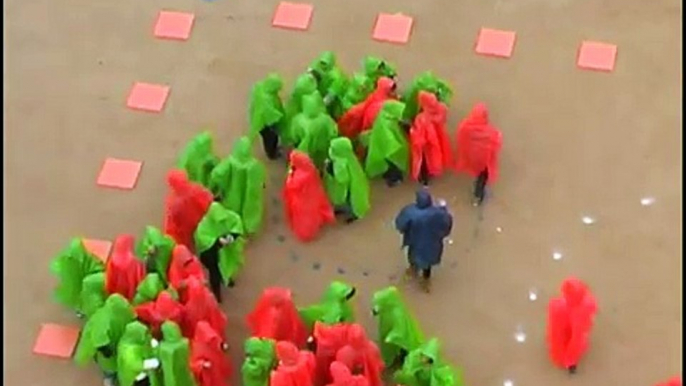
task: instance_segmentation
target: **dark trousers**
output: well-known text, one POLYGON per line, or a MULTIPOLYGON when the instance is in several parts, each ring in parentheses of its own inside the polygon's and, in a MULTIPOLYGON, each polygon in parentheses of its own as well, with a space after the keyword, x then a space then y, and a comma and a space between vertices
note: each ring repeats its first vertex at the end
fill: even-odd
POLYGON ((134 382, 133 386, 150 386, 151 384, 149 377, 145 377, 144 379, 135 381, 134 382))
POLYGON ((200 259, 203 265, 205 266, 209 273, 210 288, 216 299, 220 304, 222 301, 221 289, 222 279, 219 267, 219 252, 221 248, 221 243, 217 240, 213 246, 209 249, 200 254, 200 259))
POLYGON ((423 155, 422 157, 422 161, 419 174, 419 181, 422 185, 427 186, 429 185, 430 177, 427 166, 426 159, 423 155))
POLYGON ((270 160, 274 160, 279 158, 279 137, 275 126, 271 125, 264 128, 259 132, 262 138, 263 146, 265 152, 267 156, 270 160))
POLYGON ((430 279, 432 270, 430 266, 428 268, 419 270, 413 262, 411 257, 408 257, 408 261, 410 268, 416 272, 421 270, 421 276, 425 279, 430 279))
POLYGON ((389 187, 392 187, 399 184, 403 179, 403 174, 401 170, 397 166, 390 162, 387 161, 388 167, 387 171, 383 175, 383 177, 389 187))
POLYGON ((484 201, 486 189, 485 190, 488 179, 488 169, 486 169, 480 173, 475 182, 474 192, 474 196, 478 204, 480 204, 484 201))

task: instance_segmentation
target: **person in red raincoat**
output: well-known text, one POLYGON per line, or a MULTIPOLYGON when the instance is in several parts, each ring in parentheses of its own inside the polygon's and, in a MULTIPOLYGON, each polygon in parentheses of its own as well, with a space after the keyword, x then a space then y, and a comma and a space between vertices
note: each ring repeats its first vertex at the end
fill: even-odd
POLYGON ((336 361, 346 365, 351 371, 355 375, 361 374, 367 379, 369 386, 383 386, 382 375, 384 367, 384 363, 379 350, 375 343, 367 338, 364 328, 358 324, 351 324, 348 329, 347 334, 347 344, 338 350, 336 357, 336 361))
POLYGON ((201 282, 194 277, 190 277, 187 281, 186 289, 181 290, 181 297, 184 308, 184 321, 181 326, 185 336, 194 336, 196 326, 200 321, 205 321, 222 337, 223 341, 226 341, 225 329, 228 322, 226 316, 221 310, 214 296, 208 288, 201 282))
POLYGON ((202 265, 199 259, 184 245, 177 244, 174 248, 167 275, 171 286, 178 290, 182 290, 186 286, 186 282, 191 276, 203 283, 206 282, 206 276, 202 265))
POLYGON ((285 213, 289 226, 299 241, 306 242, 313 240, 325 224, 335 222, 334 210, 325 191, 318 171, 308 156, 300 151, 295 150, 290 153, 290 170, 283 191, 285 213))
POLYGON ((447 119, 447 106, 439 101, 434 94, 421 90, 418 95, 418 101, 421 111, 415 118, 410 130, 411 160, 411 178, 427 186, 431 178, 439 176, 447 169, 452 168, 453 164, 452 148, 446 127, 447 119))
POLYGON ((146 272, 144 263, 135 256, 134 251, 134 236, 130 235, 120 235, 114 241, 111 255, 107 261, 106 268, 106 290, 109 295, 117 293, 131 301, 136 293, 137 287, 144 277, 146 272))
POLYGON ((229 386, 228 379, 232 373, 232 368, 229 359, 226 354, 227 345, 223 341, 220 335, 205 321, 200 321, 197 326, 191 342, 191 346, 190 367, 199 386, 229 386))
POLYGON ((588 341, 597 307, 596 301, 586 286, 581 280, 572 277, 564 280, 561 287, 562 296, 551 299, 548 306, 548 315, 547 338, 549 346, 549 353, 552 361, 555 365, 567 369, 571 374, 575 373, 579 362, 588 347, 588 341))
POLYGON ((330 364, 334 361, 339 350, 347 344, 348 340, 348 331, 351 324, 341 323, 332 325, 328 325, 317 321, 314 326, 314 330, 309 343, 313 346, 311 350, 315 353, 316 367, 316 376, 317 384, 325 384, 331 382, 331 375, 329 371, 330 364))
POLYGON ((336 361, 331 364, 330 369, 331 378, 333 379, 332 383, 331 383, 326 386, 371 386, 371 385, 366 377, 361 375, 354 375, 348 367, 344 364, 340 362, 336 361))
POLYGON ((276 369, 271 372, 269 386, 314 386, 314 381, 315 361, 312 353, 308 351, 299 351, 297 347, 290 342, 285 341, 281 341, 276 343, 276 355, 279 361, 276 369))
POLYGON ((251 332, 251 336, 262 338, 268 338, 278 341, 288 341, 294 344, 298 347, 303 347, 306 343, 308 336, 305 325, 301 320, 289 289, 277 287, 272 287, 264 290, 253 311, 247 315, 247 323, 251 332))
POLYGON ((171 170, 167 175, 167 182, 170 189, 165 202, 164 232, 175 240, 177 244, 181 244, 187 246, 192 253, 194 250, 194 233, 199 223, 207 211, 210 205, 213 201, 213 197, 212 193, 201 185, 190 181, 184 171, 180 170, 171 170))
POLYGON ((665 382, 658 383, 656 386, 682 386, 682 382, 681 377, 677 376, 675 377, 674 377, 665 382))
POLYGON ((135 307, 135 311, 139 320, 143 322, 149 326, 154 336, 160 340, 161 334, 160 329, 162 324, 166 321, 170 320, 181 326, 183 322, 183 306, 175 300, 168 291, 162 291, 154 302, 149 302, 141 304, 135 307))
POLYGON ((480 205, 485 197, 485 187, 495 182, 498 177, 498 158, 502 143, 502 135, 500 131, 489 124, 487 107, 482 103, 477 103, 467 117, 460 123, 457 130, 457 159, 455 168, 457 172, 464 172, 476 178, 474 193, 475 200, 474 205, 480 205))
POLYGON ((364 100, 351 108, 339 119, 338 125, 340 134, 354 141, 360 133, 371 128, 384 102, 395 97, 394 93, 396 88, 396 83, 391 79, 386 77, 382 77, 378 79, 375 91, 364 100))

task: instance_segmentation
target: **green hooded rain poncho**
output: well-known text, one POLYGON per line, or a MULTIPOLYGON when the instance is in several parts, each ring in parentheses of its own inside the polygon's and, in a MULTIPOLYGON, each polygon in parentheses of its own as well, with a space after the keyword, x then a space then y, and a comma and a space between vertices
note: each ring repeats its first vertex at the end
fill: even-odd
POLYGON ((159 344, 158 351, 162 372, 164 386, 195 386, 196 383, 189 364, 190 354, 189 342, 187 338, 183 337, 182 333, 178 325, 171 321, 167 321, 162 324, 161 329, 163 338, 159 344))
POLYGON ((317 92, 303 97, 303 112, 297 115, 291 123, 292 133, 297 149, 306 153, 317 167, 321 168, 326 160, 330 143, 338 134, 338 128, 336 122, 327 113, 321 97, 317 92))
POLYGON ((220 203, 214 202, 210 206, 207 212, 199 224, 195 232, 195 238, 196 252, 200 254, 210 249, 216 243, 219 238, 230 234, 235 235, 239 235, 233 242, 221 248, 219 252, 219 269, 225 284, 228 284, 237 274, 244 264, 243 248, 245 243, 243 225, 240 216, 236 213, 223 207, 220 203))
POLYGON ((395 165, 403 174, 407 174, 409 163, 410 151, 408 139, 400 124, 402 117, 404 107, 403 103, 396 101, 385 101, 371 129, 362 133, 360 139, 363 145, 367 147, 367 155, 365 161, 365 172, 369 178, 373 178, 383 175, 388 169, 389 162, 395 165))
POLYGON ((422 343, 424 338, 417 321, 410 313, 401 297, 400 293, 396 287, 391 286, 376 292, 373 297, 373 313, 376 317, 378 325, 378 333, 379 347, 383 359, 387 367, 391 367, 397 359, 403 349, 409 353, 419 347, 422 343))
POLYGON ((152 336, 148 327, 141 322, 135 321, 126 325, 124 333, 117 347, 117 366, 118 386, 132 386, 135 382, 137 377, 142 373, 146 373, 150 381, 151 386, 162 386, 156 370, 146 370, 144 367, 144 361, 155 357, 154 349, 151 344, 152 340, 152 336))
POLYGON ((452 367, 442 361, 439 354, 440 348, 438 340, 434 338, 426 342, 416 349, 410 352, 405 359, 401 368, 394 375, 395 383, 405 386, 462 386, 463 384, 458 374, 455 374, 452 367))
POLYGON ((403 119, 408 122, 412 122, 419 112, 418 95, 420 91, 426 91, 435 95, 439 101, 447 105, 452 97, 453 92, 449 84, 444 80, 439 78, 431 72, 427 71, 415 77, 403 94, 403 102, 407 105, 403 114, 403 119))
POLYGON ((158 274, 162 280, 166 283, 167 279, 167 273, 175 244, 174 239, 163 233, 159 228, 152 226, 147 226, 143 237, 136 246, 136 255, 146 262, 147 272, 154 272, 158 274))
POLYGON ((243 386, 268 386, 271 372, 277 365, 277 361, 275 351, 275 342, 271 339, 251 337, 245 341, 244 347, 245 357, 241 370, 243 386))
POLYGON ((348 81, 346 76, 337 64, 337 60, 335 54, 330 51, 324 51, 311 65, 309 70, 313 72, 319 77, 318 90, 327 103, 328 112, 336 119, 343 115, 345 111, 341 103, 346 92, 348 84, 348 81))
POLYGON ((375 90, 375 85, 370 85, 369 78, 363 74, 355 73, 352 77, 344 94, 341 103, 343 111, 346 112, 354 106, 364 101, 368 95, 369 95, 375 90))
POLYGON ((246 234, 254 234, 260 229, 263 220, 264 204, 264 193, 266 178, 266 169, 262 162, 256 159, 252 153, 252 141, 247 137, 241 137, 235 142, 232 154, 223 160, 215 167, 210 176, 210 189, 216 197, 219 197, 220 201, 224 207, 240 215, 242 220, 244 230, 246 234))
POLYGON ((82 312, 81 308, 81 304, 83 280, 90 274, 101 272, 105 270, 104 263, 98 258, 87 250, 81 238, 73 238, 68 247, 61 251, 58 256, 51 261, 50 268, 51 272, 59 279, 59 283, 54 293, 56 300, 60 303, 78 312, 82 312))
POLYGON ((366 175, 361 165, 354 152, 352 143, 348 138, 342 137, 333 139, 330 143, 329 154, 329 159, 332 164, 333 174, 325 173, 325 184, 328 195, 333 205, 338 206, 350 204, 353 214, 358 218, 364 217, 370 209, 370 186, 366 175))
POLYGON ((90 318, 94 313, 104 305, 108 295, 107 295, 105 287, 105 272, 97 272, 89 275, 85 277, 82 283, 82 288, 80 304, 80 311, 86 318, 90 318))
POLYGON ((326 324, 330 325, 338 323, 350 323, 355 321, 353 307, 350 302, 355 293, 355 288, 347 283, 337 281, 333 281, 329 286, 323 295, 319 303, 300 309, 299 312, 301 318, 307 327, 311 330, 317 321, 326 324))
POLYGON ((285 122, 286 128, 282 136, 284 143, 290 146, 293 144, 293 140, 291 132, 291 122, 295 116, 302 112, 303 108, 303 97, 314 93, 318 93, 317 82, 313 75, 309 73, 305 73, 298 77, 295 82, 294 87, 284 108, 285 112, 285 122))
POLYGON ((384 77, 393 78, 397 76, 396 66, 380 58, 372 56, 367 56, 362 61, 362 66, 364 70, 365 79, 366 83, 366 87, 369 91, 365 97, 375 89, 378 78, 384 77))
POLYGON ((285 115, 283 104, 279 95, 284 83, 280 75, 271 72, 264 80, 258 82, 254 85, 250 95, 249 114, 250 135, 253 139, 265 128, 271 126, 275 126, 278 133, 283 126, 285 115))
POLYGON ((156 300, 159 293, 163 291, 166 287, 164 282, 158 273, 151 273, 146 275, 137 287, 132 303, 134 306, 149 302, 156 300))
POLYGON ((117 372, 117 360, 116 356, 106 356, 98 349, 105 348, 110 352, 114 354, 127 325, 136 319, 134 309, 124 297, 118 294, 113 294, 108 297, 103 306, 93 313, 91 317, 87 320, 82 330, 81 335, 74 357, 75 361, 81 365, 85 365, 91 360, 95 360, 102 370, 109 373, 117 372))
POLYGON ((210 131, 204 131, 192 139, 183 150, 178 161, 177 167, 185 171, 190 181, 202 184, 204 186, 208 186, 210 174, 214 167, 218 164, 219 160, 214 152, 213 139, 210 131))

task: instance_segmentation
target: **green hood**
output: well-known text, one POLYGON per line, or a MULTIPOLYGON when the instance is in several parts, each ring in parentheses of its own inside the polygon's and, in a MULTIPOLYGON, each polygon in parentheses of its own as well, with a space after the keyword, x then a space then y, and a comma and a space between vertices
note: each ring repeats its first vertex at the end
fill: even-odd
POLYGON ((318 117, 322 114, 325 114, 326 110, 322 99, 320 95, 315 93, 303 97, 303 113, 309 118, 313 119, 318 117))
POLYGON ((218 158, 214 153, 213 139, 210 131, 204 131, 192 139, 183 150, 180 156, 177 164, 178 168, 183 169, 186 173, 190 181, 199 183, 207 187, 209 180, 209 176, 212 170, 218 164, 218 158))
POLYGON ((317 91, 317 82, 313 75, 306 73, 299 76, 296 80, 292 94, 290 98, 297 97, 301 97, 312 93, 317 91))
POLYGON ((82 284, 81 301, 81 311, 88 319, 99 309, 104 305, 107 295, 105 288, 105 272, 97 272, 89 275, 85 277, 82 284))
POLYGON ((143 237, 136 246, 136 255, 146 262, 146 266, 148 270, 153 269, 155 273, 159 274, 161 279, 166 283, 167 277, 167 273, 172 254, 175 244, 174 239, 162 232, 159 228, 152 226, 146 226, 143 237))
POLYGON ((332 282, 324 293, 319 303, 299 310, 301 318, 306 325, 311 329, 317 321, 330 325, 343 322, 354 322, 354 313, 352 305, 350 303, 355 292, 355 288, 347 283, 337 281, 332 282))
POLYGON ((262 85, 263 89, 266 93, 272 94, 276 94, 280 92, 283 87, 284 82, 280 75, 274 73, 270 73, 263 81, 262 85))
POLYGON ((325 51, 314 61, 310 67, 314 70, 320 73, 326 73, 332 70, 336 67, 336 61, 337 63, 336 57, 334 53, 330 51, 325 51))
POLYGON ((178 325, 171 321, 165 321, 161 327, 162 334, 163 338, 159 346, 159 353, 163 378, 163 384, 166 386, 195 386, 195 380, 191 372, 189 364, 190 360, 190 351, 188 339, 183 336, 178 325))
POLYGON ((149 302, 153 301, 157 298, 158 294, 165 289, 165 284, 160 275, 156 273, 152 273, 147 275, 146 275, 144 279, 140 282, 137 288, 136 293, 133 299, 133 305, 138 305, 149 302))
POLYGON ((271 372, 276 366, 275 342, 270 339, 257 338, 253 337, 246 340, 244 346, 245 358, 241 368, 243 386, 267 386, 269 382, 269 377, 271 372))
POLYGON ((401 102, 395 101, 388 101, 384 103, 380 112, 384 119, 399 121, 402 119, 403 112, 406 106, 401 102))
POLYGON ((233 148, 232 155, 236 160, 240 162, 245 163, 252 161, 254 158, 252 154, 252 142, 248 137, 244 136, 238 139, 235 143, 233 148))

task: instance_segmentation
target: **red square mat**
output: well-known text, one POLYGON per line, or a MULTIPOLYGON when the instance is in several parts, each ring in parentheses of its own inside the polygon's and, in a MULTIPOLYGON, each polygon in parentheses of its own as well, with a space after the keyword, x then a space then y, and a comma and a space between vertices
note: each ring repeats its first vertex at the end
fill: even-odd
POLYGON ((112 246, 112 242, 106 240, 92 239, 83 239, 83 243, 86 249, 104 262, 108 260, 111 250, 112 246))
POLYGON ((80 329, 75 327, 65 326, 49 323, 42 325, 33 348, 34 354, 63 358, 71 358, 79 338, 80 329))
POLYGON ((300 30, 306 30, 309 28, 313 12, 313 7, 311 4, 299 3, 281 2, 277 7, 272 22, 272 26, 282 28, 300 30))
POLYGON ((499 30, 486 28, 481 28, 476 43, 475 50, 478 54, 503 58, 510 58, 513 52, 516 39, 516 32, 512 31, 499 30))
POLYGON ((129 190, 134 188, 137 182, 142 166, 142 162, 126 160, 122 160, 113 158, 107 158, 105 161, 97 179, 97 184, 104 187, 108 187, 129 190))
POLYGON ((409 41, 413 25, 413 18, 411 17, 400 14, 392 14, 380 13, 377 17, 373 32, 373 39, 377 40, 399 44, 405 44, 409 41))
POLYGON ((179 40, 187 40, 190 36, 194 21, 194 14, 190 13, 167 11, 160 11, 154 29, 154 36, 159 38, 179 40))
POLYGON ((609 72, 613 71, 615 66, 617 53, 618 49, 616 45, 599 42, 587 41, 583 41, 579 48, 577 63, 578 67, 584 69, 609 72))
POLYGON ((132 109, 150 112, 162 112, 170 91, 170 86, 159 85, 137 82, 133 86, 127 99, 127 107, 132 109))

